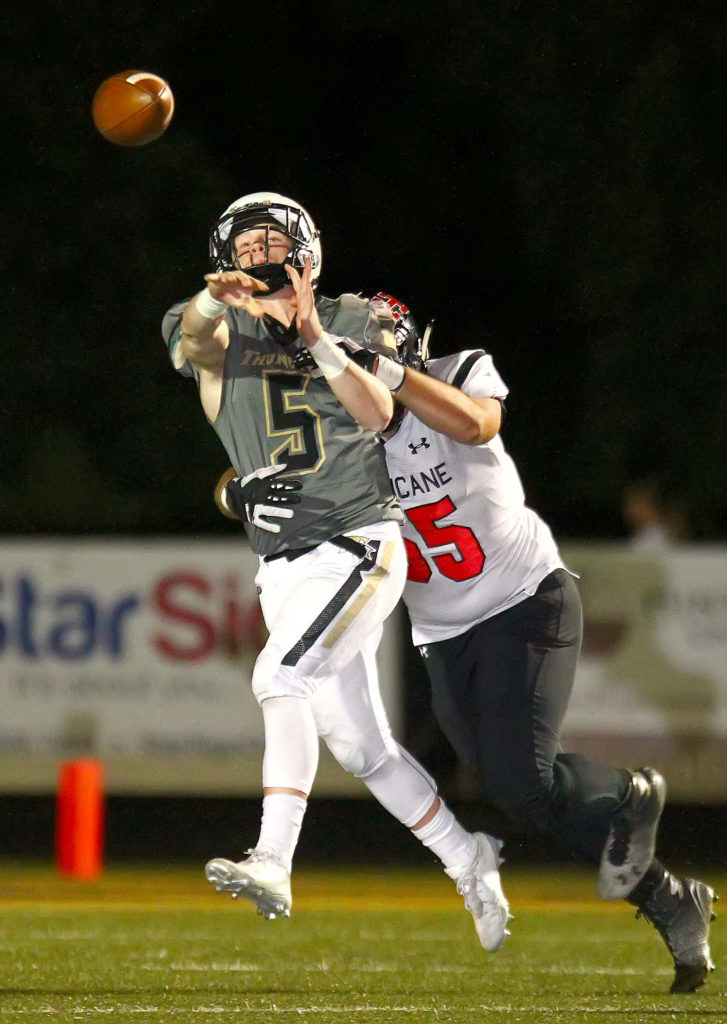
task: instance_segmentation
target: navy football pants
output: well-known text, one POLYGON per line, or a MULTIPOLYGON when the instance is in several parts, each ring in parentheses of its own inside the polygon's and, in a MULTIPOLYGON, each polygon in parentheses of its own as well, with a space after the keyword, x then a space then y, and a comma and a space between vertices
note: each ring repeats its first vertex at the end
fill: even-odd
POLYGON ((465 634, 420 648, 432 688, 432 707, 438 723, 460 758, 480 779, 484 797, 519 825, 532 826, 558 835, 568 847, 589 862, 598 863, 608 834, 610 816, 629 793, 630 773, 560 750, 560 734, 572 688, 582 637, 582 612, 579 592, 571 575, 560 568, 547 576, 532 597, 468 630, 465 634))

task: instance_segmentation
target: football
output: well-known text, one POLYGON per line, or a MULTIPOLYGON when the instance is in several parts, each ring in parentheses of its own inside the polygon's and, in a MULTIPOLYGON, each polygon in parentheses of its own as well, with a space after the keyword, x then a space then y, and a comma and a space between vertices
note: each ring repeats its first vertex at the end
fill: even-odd
POLYGON ((96 128, 105 139, 120 146, 143 146, 159 138, 170 124, 174 111, 174 96, 167 81, 155 74, 139 70, 127 70, 112 75, 103 81, 96 91, 92 104, 92 116, 96 128))

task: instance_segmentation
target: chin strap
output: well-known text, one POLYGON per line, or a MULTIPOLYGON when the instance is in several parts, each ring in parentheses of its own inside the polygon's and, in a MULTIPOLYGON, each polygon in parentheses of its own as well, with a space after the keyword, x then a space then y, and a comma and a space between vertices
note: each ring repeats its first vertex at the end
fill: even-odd
POLYGON ((297 328, 295 320, 287 327, 269 314, 265 313, 262 318, 262 321, 268 334, 279 344, 285 347, 292 345, 298 337, 297 328))
POLYGON ((253 293, 253 297, 257 297, 269 295, 281 289, 290 283, 289 277, 282 264, 264 264, 245 268, 244 272, 256 280, 268 286, 268 290, 258 290, 253 293))

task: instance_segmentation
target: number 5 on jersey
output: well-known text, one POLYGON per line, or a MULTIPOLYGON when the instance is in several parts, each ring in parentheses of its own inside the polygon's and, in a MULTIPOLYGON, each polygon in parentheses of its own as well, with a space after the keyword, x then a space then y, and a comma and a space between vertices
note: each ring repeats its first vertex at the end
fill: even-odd
MULTIPOLYGON (((452 544, 457 552, 429 556, 441 574, 448 578, 458 582, 473 578, 481 573, 486 557, 473 531, 467 527, 455 525, 437 526, 439 521, 454 512, 456 507, 447 495, 440 501, 404 510, 407 517, 422 538, 428 549, 452 544)), ((405 538, 405 543, 409 565, 407 579, 411 582, 427 583, 432 575, 432 569, 419 548, 413 541, 405 538)))

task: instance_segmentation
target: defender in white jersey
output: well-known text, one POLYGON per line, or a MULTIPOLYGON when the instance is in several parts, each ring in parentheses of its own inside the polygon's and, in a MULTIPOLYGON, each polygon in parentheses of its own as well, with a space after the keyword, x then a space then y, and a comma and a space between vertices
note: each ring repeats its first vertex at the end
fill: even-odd
POLYGON ((479 350, 428 360, 409 310, 391 296, 381 295, 396 315, 397 362, 380 356, 375 372, 397 397, 397 415, 385 433, 387 463, 394 493, 405 511, 403 529, 410 568, 403 596, 411 618, 413 641, 419 648, 431 682, 433 711, 458 755, 479 775, 484 795, 515 821, 552 832, 583 859, 599 865, 598 891, 606 899, 624 898, 658 929, 673 956, 675 971, 671 992, 689 992, 702 985, 713 967, 708 940, 714 893, 704 882, 672 876, 654 856, 658 824, 665 797, 665 782, 654 769, 621 770, 560 750, 560 733, 573 683, 581 641, 582 619, 579 593, 546 523, 527 506, 518 472, 499 435, 507 389, 488 354, 479 350))
POLYGON ((438 796, 432 778, 393 740, 378 691, 376 654, 383 623, 400 598, 407 566, 398 524, 402 514, 390 492, 379 431, 389 422, 394 406, 388 389, 348 357, 348 350, 365 348, 387 321, 354 295, 332 300, 313 294, 321 263, 319 233, 303 206, 275 193, 258 193, 240 198, 226 210, 210 234, 214 271, 206 276, 206 287, 191 300, 171 307, 162 330, 175 368, 196 381, 202 406, 242 480, 236 494, 251 545, 261 558, 256 581, 269 637, 254 666, 252 686, 262 710, 265 733, 262 822, 257 844, 242 861, 215 858, 206 865, 206 878, 220 890, 250 899, 267 919, 290 915, 292 859, 317 766, 319 735, 345 769, 362 779, 376 798, 440 858, 472 914, 481 944, 490 951, 498 950, 507 936, 508 907, 499 881, 499 841, 465 831, 438 796), (300 355, 313 360, 301 369, 300 355))
MULTIPOLYGON (((403 417, 397 432, 386 441, 386 459, 393 490, 407 515, 402 527, 409 555, 409 572, 405 598, 411 619, 413 642, 418 646, 461 634, 464 630, 516 604, 533 593, 548 574, 563 564, 549 528, 535 512, 525 506, 519 474, 498 433, 487 443, 472 446, 454 442, 445 434, 430 430, 411 413, 403 417)), ((462 391, 471 396, 503 401, 509 392, 487 354, 470 351, 427 361, 427 375, 448 382, 462 380, 462 391)))

